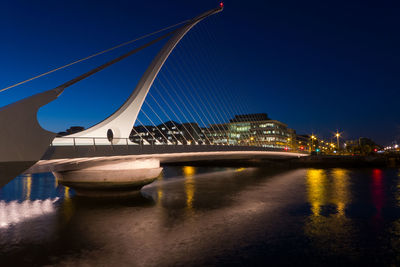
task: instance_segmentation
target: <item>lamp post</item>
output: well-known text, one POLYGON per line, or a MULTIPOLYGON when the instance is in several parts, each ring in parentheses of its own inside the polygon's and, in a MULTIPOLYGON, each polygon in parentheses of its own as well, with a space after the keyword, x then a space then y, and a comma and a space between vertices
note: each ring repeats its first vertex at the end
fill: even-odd
POLYGON ((335 135, 337 139, 337 148, 339 152, 340 149, 339 143, 340 133, 338 131, 338 129, 335 135))
POLYGON ((316 140, 316 135, 315 137, 313 133, 311 136, 311 145, 310 152, 311 152, 314 146, 313 141, 315 138, 316 140))

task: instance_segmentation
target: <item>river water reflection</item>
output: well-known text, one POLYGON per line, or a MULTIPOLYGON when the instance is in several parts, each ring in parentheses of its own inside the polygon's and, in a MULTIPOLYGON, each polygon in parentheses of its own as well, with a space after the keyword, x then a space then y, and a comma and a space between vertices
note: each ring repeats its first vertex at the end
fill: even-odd
POLYGON ((183 167, 166 167, 159 179, 141 190, 141 195, 127 200, 88 200, 77 198, 71 189, 58 185, 52 174, 44 174, 20 176, 0 190, 0 266, 40 266, 44 265, 75 266, 106 266, 110 265, 127 266, 175 266, 232 265, 380 265, 398 265, 400 261, 400 171, 396 169, 314 169, 272 170, 256 168, 199 168, 187 166, 183 167))

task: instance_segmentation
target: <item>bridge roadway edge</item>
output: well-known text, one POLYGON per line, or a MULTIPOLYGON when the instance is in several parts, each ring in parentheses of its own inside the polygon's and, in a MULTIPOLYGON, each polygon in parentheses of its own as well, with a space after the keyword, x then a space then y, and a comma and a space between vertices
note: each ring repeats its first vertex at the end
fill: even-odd
POLYGON ((228 146, 206 145, 124 145, 99 145, 95 146, 89 145, 87 146, 50 146, 41 159, 43 161, 62 159, 87 158, 94 157, 138 156, 142 156, 146 155, 150 156, 155 155, 188 153, 227 152, 247 152, 263 152, 264 156, 272 158, 297 158, 310 155, 307 153, 289 152, 278 149, 250 146, 228 146))

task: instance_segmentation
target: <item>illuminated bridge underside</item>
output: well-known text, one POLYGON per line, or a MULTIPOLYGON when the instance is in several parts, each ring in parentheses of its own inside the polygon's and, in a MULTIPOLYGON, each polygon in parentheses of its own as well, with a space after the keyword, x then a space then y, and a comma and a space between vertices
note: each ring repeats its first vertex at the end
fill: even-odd
POLYGON ((183 146, 160 145, 158 146, 128 146, 108 146, 100 147, 82 146, 74 148, 69 146, 61 147, 51 147, 40 161, 25 172, 28 173, 51 172, 75 170, 85 168, 104 165, 114 165, 120 162, 133 162, 139 160, 155 159, 162 163, 172 163, 198 161, 221 160, 276 159, 287 159, 308 156, 307 154, 286 152, 275 150, 266 151, 265 148, 253 147, 231 146, 211 146, 207 145, 201 146, 183 146))

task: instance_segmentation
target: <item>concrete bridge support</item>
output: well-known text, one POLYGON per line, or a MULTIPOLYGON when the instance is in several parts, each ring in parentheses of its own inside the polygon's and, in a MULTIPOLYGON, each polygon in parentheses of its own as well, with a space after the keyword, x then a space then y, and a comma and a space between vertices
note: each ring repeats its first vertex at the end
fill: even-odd
POLYGON ((52 172, 58 180, 58 182, 75 190, 77 195, 89 197, 124 197, 136 194, 143 186, 152 182, 159 176, 162 170, 159 159, 150 158, 148 159, 138 159, 130 161, 112 162, 107 163, 80 169, 76 169, 57 171, 52 172))

